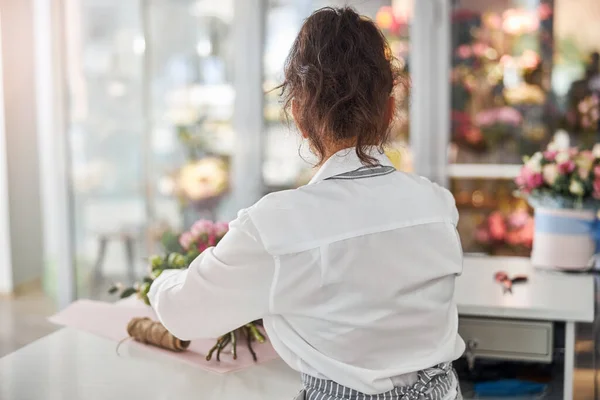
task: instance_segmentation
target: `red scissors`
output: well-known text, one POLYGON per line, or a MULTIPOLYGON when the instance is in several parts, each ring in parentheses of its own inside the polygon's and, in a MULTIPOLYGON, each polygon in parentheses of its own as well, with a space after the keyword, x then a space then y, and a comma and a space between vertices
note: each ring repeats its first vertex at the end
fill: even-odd
POLYGON ((503 271, 499 271, 494 275, 494 280, 502 285, 503 289, 503 293, 507 293, 507 292, 512 294, 512 288, 513 284, 518 283, 524 283, 528 281, 528 277, 525 275, 517 275, 512 278, 509 277, 507 273, 503 271))

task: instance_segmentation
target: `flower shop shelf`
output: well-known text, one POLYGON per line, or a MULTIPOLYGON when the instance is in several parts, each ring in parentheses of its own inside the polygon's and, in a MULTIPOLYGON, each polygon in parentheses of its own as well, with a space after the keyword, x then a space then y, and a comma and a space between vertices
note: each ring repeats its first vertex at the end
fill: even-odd
POLYGON ((513 179, 518 175, 522 165, 504 164, 448 164, 448 176, 452 178, 474 179, 478 178, 501 179, 513 179))

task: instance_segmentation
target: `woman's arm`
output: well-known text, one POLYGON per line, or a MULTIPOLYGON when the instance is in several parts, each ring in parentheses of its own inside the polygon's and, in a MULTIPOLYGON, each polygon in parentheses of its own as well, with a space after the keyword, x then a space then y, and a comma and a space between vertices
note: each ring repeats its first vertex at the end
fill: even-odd
POLYGON ((187 270, 179 271, 164 271, 153 283, 149 293, 150 302, 162 324, 174 335, 183 340, 202 338, 215 338, 250 322, 264 317, 269 312, 269 297, 275 266, 274 258, 266 252, 259 235, 246 211, 242 211, 236 220, 231 223, 229 231, 216 247, 208 249, 195 259, 187 270))

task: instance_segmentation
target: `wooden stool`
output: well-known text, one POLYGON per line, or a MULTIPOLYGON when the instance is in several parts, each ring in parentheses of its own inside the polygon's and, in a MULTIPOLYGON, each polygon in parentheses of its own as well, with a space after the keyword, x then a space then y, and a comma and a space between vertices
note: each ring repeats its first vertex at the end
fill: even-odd
POLYGON ((125 257, 127 264, 127 274, 129 283, 134 283, 136 278, 135 269, 135 261, 134 248, 137 237, 137 235, 130 230, 123 230, 113 232, 107 232, 99 234, 99 244, 97 256, 93 271, 95 278, 101 278, 104 261, 108 244, 112 240, 121 242, 124 247, 125 257))

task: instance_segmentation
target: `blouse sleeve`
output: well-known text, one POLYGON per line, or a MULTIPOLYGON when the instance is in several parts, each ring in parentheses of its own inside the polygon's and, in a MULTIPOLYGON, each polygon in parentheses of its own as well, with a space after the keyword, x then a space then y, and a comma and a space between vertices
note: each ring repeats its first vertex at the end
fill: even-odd
POLYGON ((150 302, 162 324, 174 335, 183 340, 202 338, 215 338, 248 323, 266 316, 269 311, 270 288, 273 280, 275 265, 273 257, 266 252, 259 235, 247 212, 242 211, 236 220, 231 223, 229 231, 217 246, 206 250, 194 260, 187 270, 165 271, 153 282, 149 294, 150 302))

